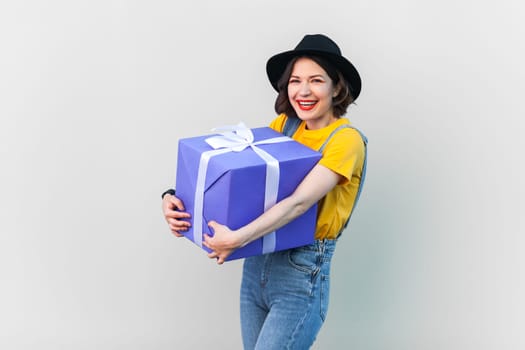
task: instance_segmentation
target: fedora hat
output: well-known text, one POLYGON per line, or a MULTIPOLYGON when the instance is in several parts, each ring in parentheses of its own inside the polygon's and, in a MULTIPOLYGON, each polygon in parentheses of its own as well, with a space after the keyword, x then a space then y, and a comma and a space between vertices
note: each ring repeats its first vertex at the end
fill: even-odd
POLYGON ((306 35, 293 50, 280 53, 273 56, 268 60, 266 67, 267 74, 270 81, 275 90, 279 91, 278 86, 278 82, 285 70, 287 65, 292 59, 296 57, 312 55, 320 57, 328 61, 331 65, 342 73, 349 85, 350 90, 355 100, 361 92, 361 79, 358 72, 351 62, 341 55, 341 51, 337 44, 332 40, 326 36, 321 34, 314 34, 312 35, 306 35))

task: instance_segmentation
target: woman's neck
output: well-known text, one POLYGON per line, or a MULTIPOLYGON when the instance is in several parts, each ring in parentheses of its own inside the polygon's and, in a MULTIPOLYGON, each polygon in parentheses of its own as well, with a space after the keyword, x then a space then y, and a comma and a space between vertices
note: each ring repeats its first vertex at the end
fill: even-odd
POLYGON ((324 119, 308 120, 306 122, 306 129, 311 130, 315 130, 324 128, 335 122, 339 119, 333 116, 329 118, 324 119))

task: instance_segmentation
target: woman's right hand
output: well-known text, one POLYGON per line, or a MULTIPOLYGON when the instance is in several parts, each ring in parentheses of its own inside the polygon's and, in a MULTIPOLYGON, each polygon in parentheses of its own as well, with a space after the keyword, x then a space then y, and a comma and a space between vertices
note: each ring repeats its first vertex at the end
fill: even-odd
POLYGON ((178 237, 183 237, 183 234, 180 232, 186 232, 191 225, 192 224, 184 219, 190 219, 190 214, 184 211, 185 209, 182 201, 178 198, 170 194, 165 194, 162 200, 162 205, 163 213, 170 229, 173 234, 178 237))

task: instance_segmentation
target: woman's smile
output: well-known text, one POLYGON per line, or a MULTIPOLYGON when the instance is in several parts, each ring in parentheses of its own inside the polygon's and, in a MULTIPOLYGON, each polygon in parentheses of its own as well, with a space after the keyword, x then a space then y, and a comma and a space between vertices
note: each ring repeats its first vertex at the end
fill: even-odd
POLYGON ((296 100, 297 103, 299 108, 304 111, 309 111, 313 109, 317 103, 319 101, 313 100, 296 100))

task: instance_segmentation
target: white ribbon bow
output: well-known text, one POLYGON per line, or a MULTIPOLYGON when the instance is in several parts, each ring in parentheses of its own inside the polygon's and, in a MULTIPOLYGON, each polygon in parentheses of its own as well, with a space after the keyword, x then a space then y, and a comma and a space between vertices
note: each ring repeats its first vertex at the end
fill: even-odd
MULTIPOLYGON (((220 133, 222 136, 214 136, 204 140, 214 149, 202 153, 200 158, 195 195, 193 232, 195 243, 202 248, 202 234, 204 195, 206 174, 208 165, 210 158, 216 155, 231 152, 240 152, 249 147, 266 162, 266 179, 264 209, 266 211, 276 203, 277 199, 279 180, 279 164, 277 160, 265 151, 256 146, 264 144, 270 144, 291 141, 291 138, 284 136, 254 142, 254 136, 252 131, 242 122, 237 125, 220 127, 211 130, 220 133)), ((263 254, 273 252, 276 246, 275 232, 271 232, 263 237, 263 254)))

